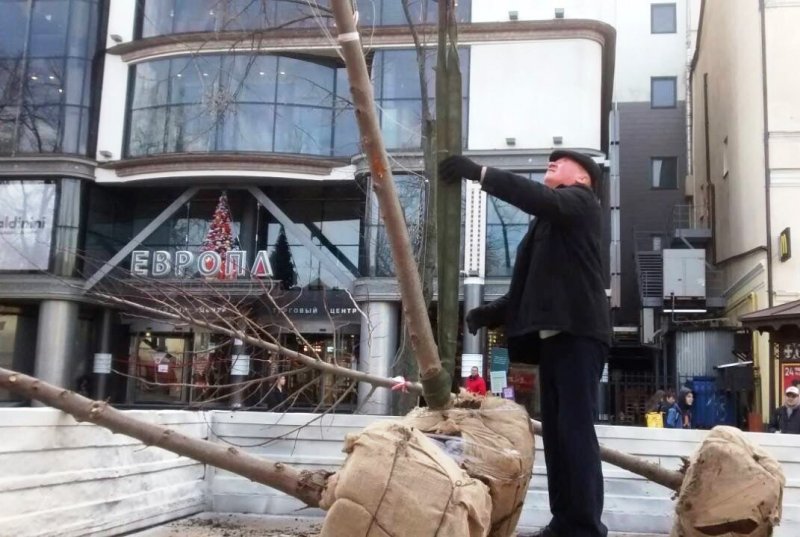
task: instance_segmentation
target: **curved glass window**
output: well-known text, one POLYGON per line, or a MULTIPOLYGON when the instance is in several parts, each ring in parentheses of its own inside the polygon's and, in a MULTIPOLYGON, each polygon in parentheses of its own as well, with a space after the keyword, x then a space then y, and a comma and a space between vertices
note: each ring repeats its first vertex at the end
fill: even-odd
POLYGON ((263 55, 199 55, 143 63, 135 66, 134 86, 128 128, 128 157, 179 152, 212 152, 216 151, 269 152, 327 156, 352 155, 358 151, 358 134, 349 100, 345 70, 335 65, 284 57, 263 55))
MULTIPOLYGON (((333 18, 330 8, 330 0, 317 0, 313 3, 295 0, 140 0, 140 26, 139 36, 144 38, 171 34, 193 32, 211 32, 292 28, 311 28, 323 26, 333 26, 333 18)), ((359 24, 362 29, 375 25, 407 25, 408 20, 404 12, 401 0, 372 0, 360 3, 359 24)), ((437 21, 438 3, 434 0, 408 0, 409 15, 415 24, 433 24, 437 21)), ((471 0, 458 0, 457 17, 458 22, 470 22, 471 0)))
POLYGON ((98 0, 3 0, 0 21, 0 154, 51 153, 87 154, 90 126, 92 60, 97 48, 98 20, 100 9, 98 0))

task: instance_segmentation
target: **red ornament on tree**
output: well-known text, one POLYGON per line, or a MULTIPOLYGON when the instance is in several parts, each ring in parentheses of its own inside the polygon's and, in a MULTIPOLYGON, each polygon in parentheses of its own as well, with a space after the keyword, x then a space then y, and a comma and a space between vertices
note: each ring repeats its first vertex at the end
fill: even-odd
MULTIPOLYGON (((232 229, 232 218, 226 192, 223 192, 220 197, 205 238, 201 247, 201 252, 213 251, 220 255, 221 263, 218 275, 218 279, 232 279, 236 277, 237 267, 231 266, 230 274, 228 274, 227 259, 229 250, 239 250, 239 244, 238 237, 233 236, 232 229)), ((212 260, 206 260, 206 269, 210 269, 212 265, 212 260)))

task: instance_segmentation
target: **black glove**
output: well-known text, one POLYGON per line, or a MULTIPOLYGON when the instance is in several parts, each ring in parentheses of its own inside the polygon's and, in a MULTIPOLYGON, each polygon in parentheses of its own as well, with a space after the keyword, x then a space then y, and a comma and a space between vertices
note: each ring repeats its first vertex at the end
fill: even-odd
POLYGON ((479 182, 481 173, 481 167, 468 158, 460 155, 455 155, 446 158, 439 163, 439 177, 444 181, 448 183, 454 183, 459 182, 463 178, 479 182))
POLYGON ((466 318, 467 327, 469 332, 473 335, 477 334, 478 330, 486 325, 486 323, 483 309, 480 307, 471 310, 467 313, 466 318))

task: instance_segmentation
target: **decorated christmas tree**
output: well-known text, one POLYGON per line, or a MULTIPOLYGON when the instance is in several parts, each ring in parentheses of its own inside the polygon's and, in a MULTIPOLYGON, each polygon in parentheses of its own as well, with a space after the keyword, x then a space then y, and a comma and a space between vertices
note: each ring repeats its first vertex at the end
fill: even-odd
POLYGON ((202 252, 213 251, 219 254, 221 261, 220 270, 218 274, 218 279, 231 279, 236 277, 236 267, 231 267, 231 274, 227 274, 227 255, 230 250, 239 250, 239 243, 238 239, 233 232, 233 224, 226 192, 222 192, 212 218, 208 231, 201 247, 202 252))

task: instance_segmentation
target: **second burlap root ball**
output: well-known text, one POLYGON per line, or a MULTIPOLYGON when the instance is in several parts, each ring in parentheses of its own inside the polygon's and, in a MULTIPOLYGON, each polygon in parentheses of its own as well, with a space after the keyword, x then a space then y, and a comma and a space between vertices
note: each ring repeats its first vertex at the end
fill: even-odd
POLYGON ((711 536, 738 537, 766 537, 771 535, 773 527, 780 521, 783 489, 785 484, 785 479, 779 463, 762 449, 748 442, 740 430, 725 426, 718 426, 712 430, 691 458, 676 505, 676 518, 670 537, 704 537, 711 536))

